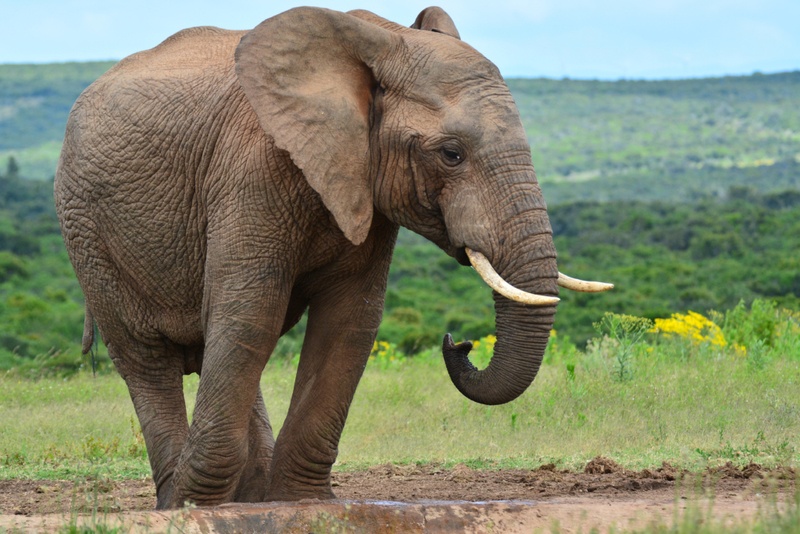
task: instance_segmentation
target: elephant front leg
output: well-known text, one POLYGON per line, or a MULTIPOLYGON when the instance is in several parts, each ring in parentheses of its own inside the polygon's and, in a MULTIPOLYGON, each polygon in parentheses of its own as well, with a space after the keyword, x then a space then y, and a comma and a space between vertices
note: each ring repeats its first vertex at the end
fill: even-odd
POLYGON ((338 287, 312 299, 309 311, 308 324, 289 411, 277 440, 268 482, 267 501, 285 501, 311 498, 324 499, 335 498, 330 486, 330 471, 338 453, 338 444, 355 391, 368 359, 381 320, 386 281, 372 281, 367 276, 367 280, 354 283, 349 287, 338 287))

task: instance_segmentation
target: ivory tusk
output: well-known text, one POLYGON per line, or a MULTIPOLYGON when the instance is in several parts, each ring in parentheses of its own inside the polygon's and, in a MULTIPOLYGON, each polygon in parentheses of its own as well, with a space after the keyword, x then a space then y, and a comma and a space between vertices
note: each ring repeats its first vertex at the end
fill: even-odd
POLYGON ((599 292, 603 292, 614 288, 614 284, 591 281, 586 281, 570 277, 560 272, 559 271, 558 284, 560 286, 575 291, 592 293, 599 292))
POLYGON ((556 297, 542 296, 526 292, 516 288, 507 282, 495 271, 486 257, 482 254, 466 247, 466 252, 472 265, 486 283, 493 289, 508 299, 525 304, 534 305, 555 305, 561 300, 556 297))

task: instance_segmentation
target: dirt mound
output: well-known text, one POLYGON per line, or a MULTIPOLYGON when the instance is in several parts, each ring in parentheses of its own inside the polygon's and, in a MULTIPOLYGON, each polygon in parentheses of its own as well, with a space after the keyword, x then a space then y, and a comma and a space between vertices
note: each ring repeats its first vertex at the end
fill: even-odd
POLYGON ((547 463, 549 464, 544 464, 534 470, 534 471, 543 472, 555 472, 557 471, 556 466, 554 463, 547 463))
POLYGON ((598 456, 588 462, 584 469, 584 473, 593 475, 619 472, 623 470, 621 466, 611 459, 604 457, 598 456))
POLYGON ((640 478, 662 479, 668 481, 675 481, 677 477, 683 474, 689 475, 690 471, 681 471, 667 462, 662 462, 662 467, 654 470, 644 469, 638 473, 640 478))
POLYGON ((476 476, 474 472, 469 467, 462 463, 459 463, 453 467, 452 471, 450 475, 447 479, 448 481, 457 482, 475 482, 476 476))
POLYGON ((748 465, 738 469, 730 460, 723 465, 718 467, 711 467, 707 468, 708 473, 719 476, 722 478, 735 478, 748 479, 761 476, 762 466, 752 462, 748 465))

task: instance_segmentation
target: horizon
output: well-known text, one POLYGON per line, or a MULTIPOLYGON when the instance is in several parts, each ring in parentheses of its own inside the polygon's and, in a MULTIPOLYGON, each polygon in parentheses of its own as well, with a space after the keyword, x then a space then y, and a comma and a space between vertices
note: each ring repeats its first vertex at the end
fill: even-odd
MULTIPOLYGON (((592 81, 613 83, 618 82, 654 82, 736 78, 742 78, 758 76, 769 76, 785 74, 800 73, 800 68, 770 72, 765 72, 758 70, 748 73, 737 73, 717 75, 704 75, 681 77, 647 78, 586 78, 567 76, 562 77, 540 76, 527 76, 521 75, 503 76, 503 80, 536 80, 588 82, 592 81)), ((40 62, 6 62, 0 63, 0 67, 9 66, 39 66, 90 63, 118 63, 122 59, 94 59, 89 60, 46 61, 40 62)))

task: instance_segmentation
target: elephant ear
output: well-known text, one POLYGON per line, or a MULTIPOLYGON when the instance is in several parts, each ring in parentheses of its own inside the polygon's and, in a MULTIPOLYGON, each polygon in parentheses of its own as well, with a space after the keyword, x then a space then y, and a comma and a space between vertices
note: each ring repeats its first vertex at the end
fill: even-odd
POLYGON ((347 11, 347 14, 354 16, 395 33, 404 33, 409 32, 409 28, 383 18, 369 11, 361 9, 347 11))
POLYGON ((436 32, 445 34, 460 40, 460 35, 454 23, 449 15, 441 8, 435 6, 427 8, 420 12, 411 28, 416 29, 436 32))
POLYGON ((394 33, 347 14, 320 8, 301 7, 293 9, 266 20, 244 36, 236 49, 235 60, 238 79, 265 132, 274 139, 276 146, 288 152, 296 166, 301 169, 311 187, 319 194, 345 236, 356 245, 365 240, 370 228, 373 209, 372 184, 368 175, 370 110, 377 81, 376 69, 402 41, 394 33))

